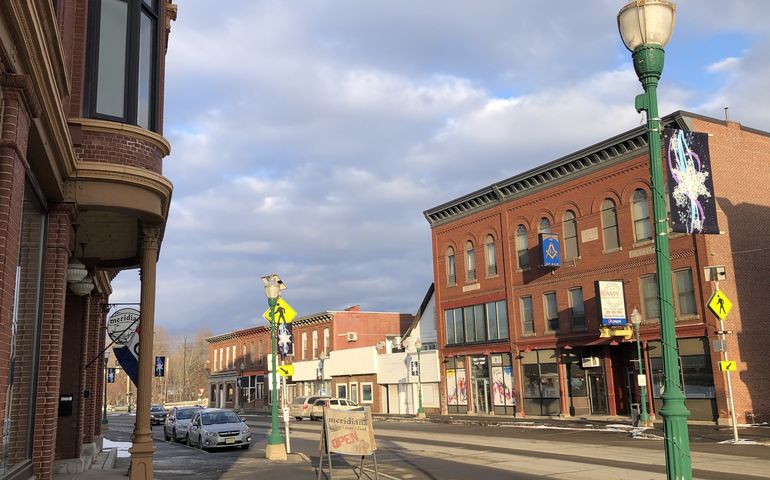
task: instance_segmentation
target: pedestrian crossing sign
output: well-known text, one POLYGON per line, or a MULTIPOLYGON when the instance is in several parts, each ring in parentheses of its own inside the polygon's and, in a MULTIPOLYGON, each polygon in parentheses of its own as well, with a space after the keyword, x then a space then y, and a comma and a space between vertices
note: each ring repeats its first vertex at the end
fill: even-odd
MULTIPOLYGON (((297 313, 283 298, 279 297, 276 304, 274 313, 275 319, 277 323, 289 323, 296 317, 297 313)), ((270 307, 261 315, 269 322, 271 322, 270 311, 270 307)))
POLYGON ((712 296, 708 303, 709 308, 720 320, 724 320, 730 311, 732 307, 732 303, 721 290, 717 290, 712 296))

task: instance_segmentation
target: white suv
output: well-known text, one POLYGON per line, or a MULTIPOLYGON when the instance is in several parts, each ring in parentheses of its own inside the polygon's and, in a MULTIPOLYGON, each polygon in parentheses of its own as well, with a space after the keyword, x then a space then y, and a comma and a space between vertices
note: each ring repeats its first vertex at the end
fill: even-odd
POLYGON ((328 401, 331 408, 343 410, 347 410, 360 407, 359 405, 350 400, 338 398, 320 398, 315 401, 310 410, 310 421, 319 420, 323 417, 323 411, 325 403, 328 401))

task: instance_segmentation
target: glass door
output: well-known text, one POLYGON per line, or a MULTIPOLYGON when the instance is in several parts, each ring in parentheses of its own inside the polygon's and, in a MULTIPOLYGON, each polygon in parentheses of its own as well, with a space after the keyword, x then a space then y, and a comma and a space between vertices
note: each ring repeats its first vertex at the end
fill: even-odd
POLYGON ((587 373, 589 387, 589 391, 591 399, 591 414, 608 414, 607 393, 603 372, 599 369, 589 369, 587 373))

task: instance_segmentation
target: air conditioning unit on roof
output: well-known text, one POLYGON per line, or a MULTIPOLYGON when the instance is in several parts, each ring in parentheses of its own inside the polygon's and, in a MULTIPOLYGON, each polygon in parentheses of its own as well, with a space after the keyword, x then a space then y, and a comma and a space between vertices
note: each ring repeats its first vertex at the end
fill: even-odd
POLYGON ((357 333, 355 332, 347 332, 347 341, 350 342, 357 341, 357 333))
POLYGON ((590 368, 599 367, 600 365, 600 361, 598 357, 585 357, 581 359, 581 364, 583 368, 590 368))

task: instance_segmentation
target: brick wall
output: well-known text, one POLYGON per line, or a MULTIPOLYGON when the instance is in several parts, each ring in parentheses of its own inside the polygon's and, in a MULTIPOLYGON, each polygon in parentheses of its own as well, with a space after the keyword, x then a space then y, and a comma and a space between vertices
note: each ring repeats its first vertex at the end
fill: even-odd
POLYGON ((161 174, 163 153, 153 144, 146 142, 134 137, 113 132, 103 132, 82 130, 79 141, 74 147, 77 157, 82 161, 127 165, 146 169, 161 174))

